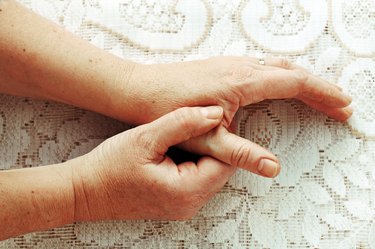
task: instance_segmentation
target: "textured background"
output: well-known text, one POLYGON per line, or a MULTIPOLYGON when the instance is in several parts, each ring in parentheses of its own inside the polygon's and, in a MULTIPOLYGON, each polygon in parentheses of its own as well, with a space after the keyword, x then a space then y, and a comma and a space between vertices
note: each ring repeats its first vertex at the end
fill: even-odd
MULTIPOLYGON (((194 219, 185 222, 149 221, 79 223, 43 232, 39 232, 0 242, 0 248, 49 248, 56 247, 99 248, 349 248, 375 248, 375 45, 375 0, 236 0, 232 1, 196 0, 133 0, 54 0, 21 0, 25 5, 94 44, 121 57, 145 63, 191 60, 217 55, 283 56, 304 66, 313 72, 341 86, 354 97, 355 114, 349 123, 342 124, 326 117, 293 100, 268 101, 243 108, 238 113, 239 134, 269 148, 280 157, 283 167, 280 176, 273 180, 261 178, 240 169, 221 191, 194 219)), ((55 103, 0 95, 0 160, 2 169, 29 167, 60 162, 88 152, 103 140, 127 128, 124 124, 80 109, 55 103)))

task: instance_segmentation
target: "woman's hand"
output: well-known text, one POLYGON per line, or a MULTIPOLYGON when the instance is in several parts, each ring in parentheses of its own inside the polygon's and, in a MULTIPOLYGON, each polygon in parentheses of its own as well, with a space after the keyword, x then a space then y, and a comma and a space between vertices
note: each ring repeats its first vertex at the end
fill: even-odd
POLYGON ((352 99, 341 91, 340 87, 311 74, 304 69, 286 60, 270 58, 265 59, 265 65, 260 65, 257 58, 221 56, 203 60, 178 63, 144 65, 136 64, 128 84, 137 86, 135 93, 142 105, 142 115, 139 115, 140 123, 148 122, 179 107, 188 106, 221 105, 224 109, 224 126, 228 127, 239 107, 259 102, 266 99, 272 99, 295 98, 337 120, 346 121, 353 111, 348 106, 352 99))
POLYGON ((77 221, 119 219, 171 219, 176 220, 187 219, 195 215, 198 211, 215 193, 219 191, 237 168, 207 156, 200 159, 197 164, 190 162, 185 162, 177 165, 165 154, 170 146, 180 143, 189 139, 206 133, 220 124, 223 117, 223 108, 216 106, 212 107, 204 107, 181 108, 162 117, 151 123, 130 130, 108 139, 91 152, 83 156, 70 160, 59 165, 53 165, 24 169, 0 171, 0 205, 4 212, 0 212, 0 240, 26 233, 38 231, 71 223, 77 221))
POLYGON ((88 154, 73 160, 72 168, 75 193, 75 220, 79 221, 88 220, 111 219, 171 219, 178 220, 192 217, 215 193, 219 191, 228 179, 235 171, 236 167, 228 165, 210 157, 203 157, 197 163, 187 162, 177 165, 165 154, 169 147, 206 133, 220 124, 223 116, 222 107, 214 106, 205 108, 198 107, 182 108, 168 114, 148 124, 130 130, 108 139, 88 154))
POLYGON ((154 65, 140 65, 114 56, 80 39, 23 7, 14 0, 0 1, 0 60, 0 92, 10 94, 54 100, 74 105, 134 124, 142 124, 152 121, 169 112, 185 106, 203 106, 218 105, 224 107, 224 120, 221 126, 206 135, 200 136, 180 146, 198 154, 212 156, 228 164, 238 166, 264 176, 275 177, 281 169, 275 157, 267 164, 253 159, 259 154, 271 154, 263 148, 247 140, 234 135, 227 130, 235 114, 239 107, 266 99, 287 98, 296 98, 338 120, 346 120, 353 112, 348 106, 351 100, 336 86, 327 82, 284 60, 274 59, 265 59, 265 65, 260 65, 257 59, 246 57, 218 57, 200 61, 154 65))
POLYGON ((352 108, 347 106, 351 103, 351 98, 342 92, 338 86, 328 82, 285 60, 279 59, 265 59, 265 65, 260 65, 257 58, 241 57, 216 57, 207 60, 155 65, 136 65, 128 84, 136 84, 138 91, 134 91, 139 102, 140 113, 139 122, 147 122, 156 118, 161 115, 182 106, 192 106, 219 105, 224 108, 224 118, 223 125, 202 136, 190 140, 180 146, 192 152, 205 155, 210 155, 229 164, 238 166, 260 175, 268 177, 274 177, 279 173, 280 168, 275 157, 269 164, 259 164, 252 155, 257 154, 268 153, 265 149, 247 140, 234 135, 227 130, 232 121, 235 114, 239 107, 269 99, 296 98, 331 117, 341 121, 348 119, 352 113, 352 108))

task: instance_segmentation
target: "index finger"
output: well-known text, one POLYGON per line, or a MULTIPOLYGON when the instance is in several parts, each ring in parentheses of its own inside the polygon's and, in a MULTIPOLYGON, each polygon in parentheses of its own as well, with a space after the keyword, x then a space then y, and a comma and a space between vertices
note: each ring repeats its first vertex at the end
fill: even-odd
MULTIPOLYGON (((265 66, 267 66, 267 68, 273 68, 276 70, 278 69, 295 70, 295 69, 303 71, 308 74, 313 75, 310 71, 303 67, 288 60, 284 58, 277 58, 267 57, 269 58, 264 58, 265 66)), ((327 81, 327 83, 338 89, 340 91, 344 90, 338 85, 327 81)))
POLYGON ((338 108, 348 106, 351 102, 351 97, 347 95, 326 81, 320 78, 298 69, 290 70, 284 70, 269 71, 261 71, 261 81, 264 99, 296 98, 302 100, 307 99, 332 107, 338 108))

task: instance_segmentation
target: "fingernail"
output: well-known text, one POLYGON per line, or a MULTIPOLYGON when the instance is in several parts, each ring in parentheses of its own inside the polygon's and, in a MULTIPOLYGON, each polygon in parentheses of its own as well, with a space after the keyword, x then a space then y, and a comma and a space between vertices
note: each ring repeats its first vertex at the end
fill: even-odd
POLYGON ((354 110, 353 109, 351 106, 349 106, 345 108, 345 111, 349 117, 350 116, 352 115, 354 110))
POLYGON ((280 170, 280 166, 274 161, 267 159, 261 159, 258 166, 258 171, 263 175, 267 177, 271 177, 272 178, 278 175, 280 170))
POLYGON ((204 107, 200 109, 202 115, 209 119, 221 119, 223 115, 223 108, 220 106, 210 106, 208 107, 204 107))
POLYGON ((342 92, 343 90, 344 89, 340 86, 336 84, 333 85, 338 89, 338 90, 342 92))
POLYGON ((344 96, 347 102, 350 103, 352 102, 352 97, 346 94, 344 94, 344 96))

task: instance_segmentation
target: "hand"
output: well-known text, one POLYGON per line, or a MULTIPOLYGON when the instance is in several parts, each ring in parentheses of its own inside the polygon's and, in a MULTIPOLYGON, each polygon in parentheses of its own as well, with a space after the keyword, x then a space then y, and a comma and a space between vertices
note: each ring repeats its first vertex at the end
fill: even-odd
POLYGON ((113 219, 187 219, 193 216, 215 193, 219 191, 228 179, 235 171, 236 167, 225 164, 211 157, 203 157, 197 163, 187 162, 177 165, 165 154, 169 147, 206 133, 220 124, 223 117, 223 108, 216 106, 204 108, 200 107, 182 108, 168 114, 151 123, 132 129, 108 139, 87 155, 76 159, 72 168, 75 193, 75 221, 113 219))
POLYGON ((141 65, 136 66, 129 82, 137 84, 139 92, 134 91, 140 102, 138 106, 142 108, 139 122, 147 122, 179 107, 186 106, 194 106, 219 105, 224 108, 224 118, 223 125, 207 134, 191 140, 180 146, 192 152, 204 155, 209 155, 229 164, 238 166, 260 175, 274 177, 279 173, 280 167, 275 156, 263 148, 247 140, 230 133, 227 129, 231 123, 235 114, 239 107, 259 102, 266 99, 295 98, 324 113, 333 118, 343 121, 349 118, 352 113, 352 108, 347 106, 351 103, 351 98, 343 93, 339 87, 307 72, 306 70, 282 59, 265 59, 265 65, 259 65, 258 59, 246 57, 217 57, 206 60, 169 64, 141 65), (270 158, 269 164, 261 164, 256 159, 260 155, 270 158))
POLYGON ((296 98, 336 119, 345 120, 351 115, 352 110, 348 107, 351 99, 341 92, 340 88, 323 80, 284 60, 274 59, 267 59, 264 66, 259 64, 257 59, 246 57, 220 57, 199 61, 158 65, 141 65, 121 59, 91 45, 30 11, 15 1, 0 1, 2 12, 0 19, 0 41, 0 92, 9 94, 53 100, 74 105, 110 116, 130 123, 139 124, 147 123, 167 113, 184 106, 202 106, 219 105, 224 108, 224 124, 206 135, 196 138, 180 146, 193 152, 204 155, 209 155, 229 164, 238 166, 264 176, 272 177, 278 174, 280 167, 275 156, 263 148, 229 133, 227 129, 239 107, 266 99, 285 98, 296 98), (259 156, 270 159, 267 164, 256 160, 259 156), (30 39, 30 37, 44 37, 48 35, 48 39, 30 39))

